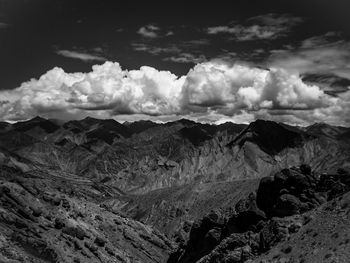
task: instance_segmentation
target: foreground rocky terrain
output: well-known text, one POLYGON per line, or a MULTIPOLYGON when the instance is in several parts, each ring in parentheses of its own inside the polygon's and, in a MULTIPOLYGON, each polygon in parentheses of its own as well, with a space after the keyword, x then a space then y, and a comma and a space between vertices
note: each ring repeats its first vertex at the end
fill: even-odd
POLYGON ((341 170, 337 173, 332 175, 326 174, 320 175, 312 172, 309 166, 303 165, 299 168, 285 169, 270 177, 261 178, 256 195, 254 191, 246 198, 241 199, 236 205, 232 215, 226 216, 214 211, 192 225, 187 243, 181 244, 177 251, 172 254, 168 262, 198 262, 202 263, 225 262, 339 262, 349 262, 350 256, 350 174, 341 170))
POLYGON ((101 189, 90 182, 80 180, 59 178, 45 175, 24 174, 17 170, 2 166, 0 177, 0 262, 164 262, 174 245, 163 235, 158 231, 141 223, 112 212, 100 205, 100 201, 109 189, 101 189))
POLYGON ((183 120, 162 124, 145 121, 121 124, 113 120, 87 119, 65 122, 37 117, 31 120, 14 124, 0 123, 0 262, 243 262, 247 261, 266 262, 315 262, 330 261, 338 253, 337 260, 344 262, 348 245, 346 233, 350 231, 347 224, 348 196, 344 194, 349 190, 350 146, 350 128, 317 124, 307 127, 295 127, 269 121, 258 120, 248 125, 229 123, 218 125, 202 124, 187 120, 183 120), (345 229, 337 239, 344 249, 325 253, 334 247, 329 236, 336 224, 345 229), (297 240, 309 227, 315 232, 324 231, 325 235, 304 235, 303 242, 297 240), (321 261, 312 261, 314 252, 321 261), (305 248, 311 244, 314 250, 305 248), (290 251, 289 245, 297 248, 290 251))

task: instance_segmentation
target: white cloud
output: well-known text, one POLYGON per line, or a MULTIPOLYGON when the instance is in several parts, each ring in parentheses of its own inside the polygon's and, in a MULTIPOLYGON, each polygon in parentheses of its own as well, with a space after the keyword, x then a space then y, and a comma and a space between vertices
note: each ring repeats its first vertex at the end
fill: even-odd
POLYGON ((289 71, 299 73, 297 74, 314 73, 325 73, 329 74, 332 73, 340 77, 350 79, 350 42, 342 41, 331 38, 335 36, 333 33, 327 33, 326 35, 313 37, 302 41, 299 46, 294 47, 294 49, 280 50, 273 50, 267 64, 271 67, 282 67, 289 71))
POLYGON ((178 63, 195 63, 193 64, 201 63, 207 60, 205 56, 203 55, 197 55, 189 53, 183 52, 184 53, 180 53, 175 56, 167 57, 162 60, 166 61, 170 61, 178 63))
POLYGON ((261 108, 310 109, 327 106, 328 98, 317 86, 310 86, 303 83, 298 75, 292 75, 281 69, 276 69, 266 70, 252 67, 237 65, 230 66, 223 64, 209 62, 197 65, 188 73, 182 92, 185 105, 189 106, 193 105, 198 106, 222 108, 225 111, 230 111, 233 113, 241 109, 256 110, 261 108))
POLYGON ((24 119, 30 116, 41 115, 52 113, 64 115, 79 115, 84 111, 101 111, 105 116, 123 113, 133 114, 134 113, 153 115, 169 114, 178 111, 178 98, 184 78, 179 79, 173 74, 167 71, 159 71, 150 67, 144 66, 137 70, 126 71, 122 70, 118 63, 107 62, 102 65, 95 65, 90 73, 67 73, 59 68, 55 68, 42 75, 38 80, 34 79, 24 83, 18 88, 14 90, 4 91, 0 91, 0 97, 4 98, 10 102, 1 107, 0 114, 2 119, 16 119, 20 118, 24 119))
POLYGON ((137 32, 139 34, 143 36, 143 37, 150 38, 156 38, 158 37, 158 33, 160 29, 159 27, 149 24, 151 25, 147 25, 140 28, 139 29, 137 32))
POLYGON ((38 79, 33 79, 22 84, 19 88, 12 90, 0 91, 0 119, 12 120, 26 119, 39 114, 46 117, 77 118, 88 115, 105 118, 113 117, 125 120, 138 116, 162 120, 171 119, 177 116, 184 116, 193 119, 220 122, 224 120, 235 120, 241 122, 246 122, 258 118, 281 120, 297 124, 306 124, 318 121, 327 121, 333 124, 350 124, 350 113, 350 91, 346 92, 339 97, 332 97, 326 94, 317 86, 304 84, 298 74, 292 74, 280 68, 263 69, 245 65, 232 65, 213 61, 197 64, 187 75, 179 77, 168 71, 160 71, 151 67, 143 66, 138 70, 124 71, 118 63, 106 62, 101 65, 94 65, 90 73, 67 73, 59 68, 54 68, 43 75, 38 79))
POLYGON ((239 25, 237 25, 232 27, 226 26, 209 27, 208 30, 208 34, 213 34, 226 33, 234 35, 235 36, 231 40, 242 41, 247 41, 261 39, 272 39, 276 38, 280 36, 280 31, 273 28, 266 27, 258 25, 254 25, 246 27, 239 25))
POLYGON ((257 23, 269 26, 287 26, 291 27, 296 25, 302 23, 304 19, 300 17, 296 17, 289 14, 288 14, 287 14, 267 13, 269 14, 260 15, 249 18, 248 21, 255 23, 257 23))
POLYGON ((207 28, 207 33, 211 35, 218 34, 228 34, 232 35, 234 40, 239 41, 246 41, 262 39, 275 39, 286 35, 292 27, 304 21, 298 17, 294 17, 287 14, 275 14, 271 13, 266 15, 253 17, 247 20, 249 22, 243 25, 239 24, 228 26, 227 25, 221 26, 215 26, 207 28))
POLYGON ((246 26, 237 25, 231 27, 227 26, 223 26, 209 27, 208 30, 208 34, 214 34, 225 33, 232 34, 234 35, 234 39, 240 41, 246 41, 260 39, 270 39, 275 38, 280 35, 280 30, 277 30, 274 28, 267 27, 258 25, 246 26))
POLYGON ((101 56, 94 55, 82 52, 66 50, 57 50, 55 53, 62 56, 74 59, 78 59, 86 62, 95 61, 106 61, 107 59, 101 56))
POLYGON ((173 44, 165 47, 160 47, 143 43, 132 43, 132 48, 136 51, 141 51, 149 53, 153 55, 157 55, 165 53, 177 53, 181 52, 181 49, 177 46, 173 44))
POLYGON ((183 47, 184 46, 188 46, 192 47, 203 46, 210 45, 210 40, 203 38, 198 39, 185 41, 182 42, 183 47))

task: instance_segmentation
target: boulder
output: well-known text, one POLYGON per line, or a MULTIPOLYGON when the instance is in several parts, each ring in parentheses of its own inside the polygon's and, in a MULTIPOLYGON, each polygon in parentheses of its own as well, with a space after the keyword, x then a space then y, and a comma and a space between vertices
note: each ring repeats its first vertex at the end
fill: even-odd
POLYGON ((273 208, 273 214, 276 216, 288 216, 292 215, 297 214, 300 212, 301 207, 301 203, 299 199, 295 196, 290 194, 282 194, 278 199, 274 207, 273 208))
POLYGON ((63 219, 59 218, 55 218, 54 227, 57 229, 61 229, 66 226, 65 225, 65 224, 63 219))
POLYGON ((94 243, 100 247, 104 247, 105 243, 106 245, 106 240, 101 237, 97 236, 94 241, 94 243))

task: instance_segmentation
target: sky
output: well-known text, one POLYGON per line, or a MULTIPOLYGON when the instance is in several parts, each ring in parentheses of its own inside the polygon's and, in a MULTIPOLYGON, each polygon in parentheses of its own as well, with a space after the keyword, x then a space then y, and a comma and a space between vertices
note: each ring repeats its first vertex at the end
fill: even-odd
POLYGON ((98 118, 111 118, 121 121, 134 121, 142 119, 165 121, 186 118, 201 122, 218 123, 229 121, 240 123, 248 123, 257 119, 267 119, 297 125, 310 125, 316 122, 325 122, 333 125, 350 126, 350 21, 348 0, 240 1, 165 1, 135 1, 43 0, 0 0, 0 120, 7 121, 25 120, 37 116, 69 120, 90 116, 98 118))

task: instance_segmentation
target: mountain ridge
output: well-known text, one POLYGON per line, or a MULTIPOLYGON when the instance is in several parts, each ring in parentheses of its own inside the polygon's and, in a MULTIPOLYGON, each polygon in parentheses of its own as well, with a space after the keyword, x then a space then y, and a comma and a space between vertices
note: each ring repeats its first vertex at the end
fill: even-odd
MULTIPOLYGON (((54 221, 39 218, 28 225, 21 219, 30 218, 33 212, 26 212, 27 203, 16 204, 12 207, 5 207, 9 196, 5 194, 0 210, 5 208, 3 217, 10 213, 12 219, 0 224, 8 233, 15 233, 17 239, 10 239, 8 235, 0 236, 0 244, 7 253, 11 251, 1 240, 7 239, 25 259, 41 258, 36 262, 45 262, 45 257, 52 261, 57 257, 59 262, 73 262, 77 235, 81 232, 79 226, 89 232, 89 238, 78 241, 80 262, 127 262, 132 259, 136 262, 166 262, 172 252, 185 244, 191 237, 191 228, 196 229, 196 221, 208 215, 231 218, 236 205, 251 208, 236 222, 250 222, 261 218, 262 214, 254 215, 255 204, 241 203, 254 192, 261 194, 257 189, 264 179, 281 171, 307 163, 316 174, 333 174, 340 168, 350 169, 350 150, 349 129, 322 124, 317 124, 307 127, 299 127, 259 119, 247 125, 231 123, 217 125, 198 123, 185 119, 161 124, 145 121, 122 124, 114 120, 103 120, 91 118, 65 122, 35 118, 18 124, 4 124, 0 130, 0 169, 1 183, 17 196, 22 192, 30 199, 37 198, 40 205, 53 212, 53 217, 65 224, 66 230, 59 222, 56 229, 54 221), (41 235, 32 242, 53 252, 46 255, 39 247, 27 247, 37 252, 30 254, 16 245, 18 241, 26 248, 29 242, 16 226, 21 226, 31 235, 41 235), (101 214, 102 221, 85 215, 78 220, 71 216, 80 211, 80 205, 86 206, 95 215, 101 214), (32 226, 39 227, 49 223, 52 229, 49 235, 29 230, 32 226), (70 203, 71 209, 65 210, 66 201, 54 205, 54 196, 60 196, 70 203), (122 238, 118 239, 107 234, 115 228, 122 238), (114 246, 125 249, 126 254, 112 252, 114 246), (110 219, 118 216, 118 228, 110 219), (65 257, 61 249, 69 251, 65 257), (56 206, 61 213, 54 212, 56 206), (72 230, 73 236, 67 235, 72 230)), ((280 210, 264 209, 265 217, 280 210)), ((289 196, 282 196, 281 203, 296 199, 289 196)), ((217 231, 213 230, 210 234, 216 241, 217 231)), ((241 230, 240 237, 248 238, 241 230)), ((270 191, 279 199, 279 193, 270 191)), ((256 202, 261 206, 261 201, 256 202)))

